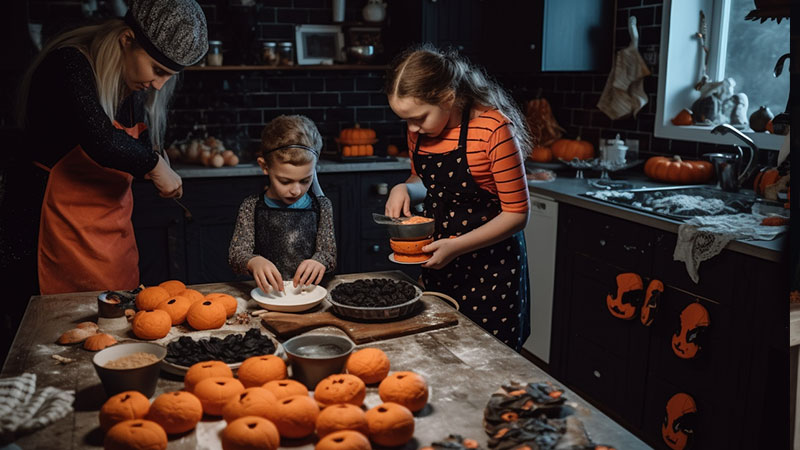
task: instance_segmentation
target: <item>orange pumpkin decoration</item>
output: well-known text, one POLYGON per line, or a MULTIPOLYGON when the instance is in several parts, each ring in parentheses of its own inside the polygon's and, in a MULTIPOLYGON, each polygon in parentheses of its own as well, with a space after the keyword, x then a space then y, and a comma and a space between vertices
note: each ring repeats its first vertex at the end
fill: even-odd
POLYGON ((408 371, 402 371, 393 373, 385 378, 379 385, 379 395, 382 401, 387 402, 393 402, 404 406, 413 412, 419 411, 427 405, 428 395, 428 387, 424 378, 416 373, 408 371))
POLYGON ((365 128, 361 128, 357 122, 353 128, 346 128, 341 131, 339 137, 339 141, 343 144, 351 145, 372 144, 376 138, 376 133, 373 129, 365 128))
POLYGON ((196 290, 192 289, 186 289, 176 294, 176 296, 180 296, 188 298, 192 303, 199 301, 205 300, 205 295, 196 290))
POLYGON ((753 186, 755 193, 761 196, 764 196, 767 187, 778 182, 780 178, 780 173, 775 167, 768 167, 767 168, 761 169, 755 178, 753 186))
POLYGON ((180 292, 186 289, 186 285, 182 282, 178 280, 170 280, 162 282, 158 286, 167 290, 170 296, 175 296, 180 292))
POLYGON ((433 255, 430 253, 424 253, 422 250, 423 247, 433 242, 433 237, 417 240, 400 240, 390 239, 390 246, 394 253, 395 259, 400 262, 421 262, 428 259, 433 255))
POLYGON ((616 276, 616 283, 617 289, 615 297, 612 292, 607 295, 606 302, 609 312, 615 317, 626 320, 633 319, 642 301, 644 284, 640 276, 635 273, 621 273, 616 276))
POLYGON ((184 377, 184 385, 187 391, 192 392, 197 384, 204 379, 212 377, 222 377, 233 378, 233 373, 231 369, 228 365, 221 361, 211 360, 213 361, 206 361, 193 364, 188 370, 184 377))
POLYGON ((142 290, 136 295, 135 304, 137 309, 146 311, 153 310, 162 302, 170 298, 170 294, 166 289, 156 286, 154 287, 149 287, 142 290))
POLYGON ((105 437, 104 442, 104 450, 133 450, 137 449, 158 450, 165 450, 168 444, 167 435, 161 426, 154 422, 142 419, 134 419, 121 422, 111 427, 105 437))
POLYGON ((693 121, 692 112, 684 107, 671 121, 672 124, 678 126, 683 126, 692 125, 693 121))
POLYGON ((560 139, 554 142, 551 146, 552 154, 554 158, 570 161, 576 158, 582 160, 594 158, 595 152, 593 145, 587 141, 583 141, 579 137, 574 140, 566 139, 560 139))
POLYGON ((243 385, 235 378, 221 377, 209 377, 197 383, 193 391, 202 404, 204 412, 209 415, 221 416, 223 408, 230 400, 242 393, 245 389, 243 385))
POLYGON ((112 336, 108 334, 103 333, 99 333, 89 337, 85 340, 83 345, 85 349, 92 351, 98 351, 117 343, 116 339, 112 336))
POLYGON ((354 430, 368 435, 368 428, 364 411, 360 407, 350 404, 337 404, 326 407, 322 410, 318 416, 316 422, 316 432, 319 437, 323 437, 334 432, 344 430, 354 430))
POLYGON ((393 144, 389 144, 388 146, 387 144, 387 155, 390 156, 396 156, 400 154, 400 152, 398 146, 393 144))
POLYGON ((536 147, 531 151, 530 159, 536 162, 551 162, 553 158, 553 153, 550 147, 536 147))
POLYGON ((203 416, 203 408, 201 402, 196 396, 189 392, 183 391, 166 392, 158 396, 153 402, 147 415, 147 419, 157 423, 169 434, 180 434, 194 429, 203 416))
POLYGON ((105 431, 107 431, 116 424, 126 420, 137 419, 143 419, 147 414, 150 407, 150 402, 148 398, 138 391, 124 391, 107 399, 100 409, 99 416, 100 427, 105 431))
POLYGON ((223 418, 228 424, 239 418, 247 416, 251 416, 268 417, 268 412, 278 400, 271 391, 261 387, 252 387, 246 389, 240 394, 231 399, 228 403, 225 404, 222 410, 223 418))
POLYGON ((151 311, 140 311, 135 314, 132 323, 132 329, 134 333, 138 338, 148 340, 159 339, 168 335, 172 325, 172 319, 166 311, 155 309, 151 311))
POLYGON ((365 435, 357 431, 347 430, 339 431, 327 435, 316 444, 315 450, 371 450, 371 446, 369 441, 365 435))
POLYGON ((316 402, 307 395, 296 395, 278 400, 270 410, 268 419, 270 419, 277 427, 281 437, 294 438, 302 438, 308 436, 314 431, 319 410, 316 402))
POLYGON ((374 153, 374 149, 373 145, 369 144, 361 144, 357 145, 342 145, 342 155, 347 157, 352 156, 372 156, 374 153))
POLYGON ((645 174, 653 179, 669 183, 684 184, 700 184, 708 182, 711 178, 713 173, 713 167, 711 163, 707 161, 683 161, 680 156, 675 155, 671 158, 656 156, 649 158, 645 164, 644 169, 645 174))
POLYGON ((185 297, 179 296, 175 296, 162 302, 155 308, 167 312, 171 318, 172 325, 179 325, 185 321, 189 308, 192 304, 191 300, 185 297))
POLYGON ((383 380, 388 374, 390 370, 390 362, 388 356, 381 350, 377 348, 364 348, 352 353, 347 360, 346 367, 347 372, 359 377, 367 384, 377 383, 383 380))
POLYGON ((369 432, 369 437, 371 441, 379 445, 390 447, 405 445, 413 437, 415 424, 413 415, 409 409, 399 404, 391 402, 386 402, 367 411, 365 415, 367 421, 369 432))
POLYGON ((314 390, 314 399, 323 406, 342 403, 351 404, 357 406, 361 406, 366 395, 366 388, 365 384, 359 377, 349 374, 335 374, 327 377, 320 381, 316 386, 314 390))
POLYGON ((187 313, 186 319, 190 326, 197 330, 216 329, 222 327, 227 317, 225 307, 221 301, 214 301, 206 299, 205 301, 193 303, 190 307, 187 313))
POLYGON ((289 379, 285 379, 283 380, 275 380, 265 383, 262 387, 272 392, 278 400, 281 400, 288 397, 298 395, 303 395, 308 396, 309 392, 305 385, 295 380, 289 379))
POLYGON ((248 358, 242 362, 237 374, 238 378, 246 388, 261 386, 270 381, 277 380, 282 380, 287 378, 287 367, 284 361, 280 357, 273 355, 263 355, 248 358))
POLYGON ((206 301, 207 300, 220 302, 224 307, 226 312, 226 316, 230 317, 234 315, 237 309, 238 305, 237 300, 232 296, 227 294, 221 293, 211 293, 205 296, 206 301))
POLYGON ((221 434, 222 446, 223 450, 275 450, 279 447, 280 441, 280 435, 276 426, 270 421, 263 417, 247 416, 238 419, 228 424, 221 434))

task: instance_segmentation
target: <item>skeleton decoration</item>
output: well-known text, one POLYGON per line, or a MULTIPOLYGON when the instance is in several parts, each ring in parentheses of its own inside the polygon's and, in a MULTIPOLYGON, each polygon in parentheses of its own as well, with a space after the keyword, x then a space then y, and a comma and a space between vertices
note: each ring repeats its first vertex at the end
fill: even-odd
POLYGON ((610 292, 607 296, 606 300, 607 306, 612 315, 621 319, 629 320, 634 317, 641 302, 643 294, 643 283, 641 278, 638 274, 632 273, 622 273, 616 276, 617 292, 614 298, 610 292))
POLYGON ((683 359, 690 359, 695 358, 702 346, 701 340, 710 324, 710 317, 708 311, 698 302, 687 305, 680 314, 680 328, 676 330, 672 337, 672 349, 677 356, 683 359))
POLYGON ((649 282, 647 289, 645 291, 645 297, 640 314, 640 321, 644 326, 648 327, 654 322, 656 311, 660 298, 664 291, 664 286, 662 282, 656 279, 654 279, 649 282))
POLYGON ((689 395, 685 393, 677 393, 671 397, 667 403, 665 414, 661 429, 662 431, 662 438, 669 448, 676 450, 681 450, 688 449, 691 445, 693 439, 695 424, 697 417, 697 408, 694 399, 689 395))

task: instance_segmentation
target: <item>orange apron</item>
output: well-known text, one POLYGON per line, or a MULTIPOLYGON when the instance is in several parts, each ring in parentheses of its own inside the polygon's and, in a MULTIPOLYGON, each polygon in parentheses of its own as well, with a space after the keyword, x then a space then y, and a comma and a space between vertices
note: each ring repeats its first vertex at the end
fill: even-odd
MULTIPOLYGON (((38 276, 41 294, 47 294, 103 290, 127 290, 136 288, 139 284, 138 253, 131 218, 133 207, 133 200, 131 188, 133 176, 119 170, 103 167, 91 159, 78 144, 51 168, 35 163, 39 167, 49 172, 41 213, 38 244, 38 276)), ((129 129, 114 120, 114 126, 125 131, 136 140, 146 128, 146 124, 138 123, 129 129)))

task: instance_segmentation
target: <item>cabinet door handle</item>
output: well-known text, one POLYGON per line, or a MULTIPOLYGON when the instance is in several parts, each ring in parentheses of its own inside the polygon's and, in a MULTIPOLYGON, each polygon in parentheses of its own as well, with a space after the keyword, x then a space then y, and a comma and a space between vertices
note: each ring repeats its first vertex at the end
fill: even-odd
POLYGON ((377 253, 380 252, 380 246, 378 244, 374 244, 372 247, 372 249, 373 253, 377 253))
POLYGON ((601 373, 597 370, 594 370, 593 372, 593 376, 598 379, 602 378, 601 377, 601 373))

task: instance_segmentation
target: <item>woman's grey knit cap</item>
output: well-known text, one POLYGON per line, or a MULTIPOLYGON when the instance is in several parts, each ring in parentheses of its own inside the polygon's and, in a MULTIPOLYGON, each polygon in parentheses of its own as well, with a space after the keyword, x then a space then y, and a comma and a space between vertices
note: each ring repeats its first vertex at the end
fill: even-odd
POLYGON ((195 63, 206 55, 208 48, 208 35, 206 18, 202 9, 195 0, 132 0, 125 20, 132 28, 140 45, 157 61, 168 68, 177 71, 195 63))

